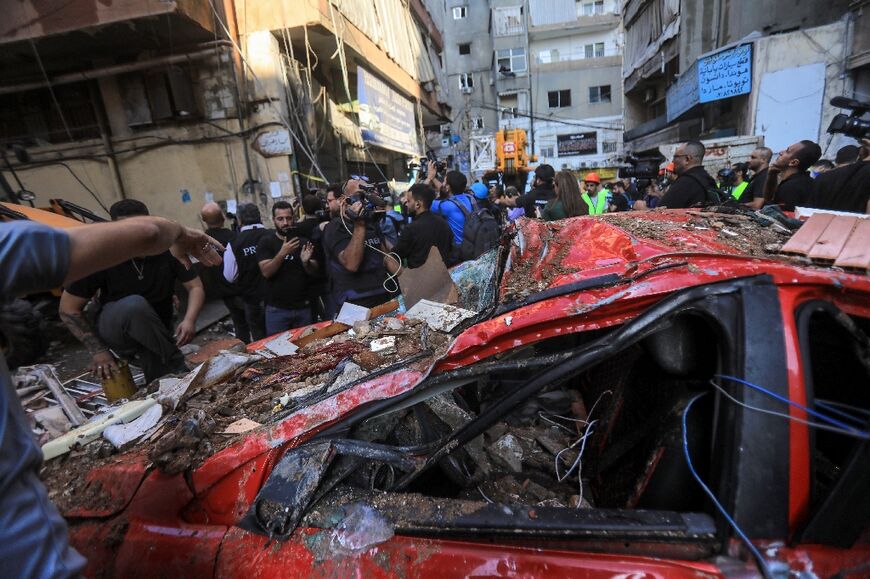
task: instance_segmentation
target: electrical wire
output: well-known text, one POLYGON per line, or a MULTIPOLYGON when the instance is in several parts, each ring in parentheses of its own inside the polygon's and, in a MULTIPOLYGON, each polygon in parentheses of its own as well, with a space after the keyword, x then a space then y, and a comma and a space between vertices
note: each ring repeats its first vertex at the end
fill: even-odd
POLYGON ((709 392, 704 392, 692 398, 687 405, 682 414, 682 442, 685 459, 690 472, 693 477, 708 497, 713 502, 717 509, 737 534, 755 558, 765 579, 772 579, 772 575, 766 561, 758 550, 741 528, 724 507, 710 488, 705 483, 696 470, 692 462, 689 448, 688 439, 687 417, 692 407, 696 401, 707 394, 709 392))
POLYGON ((723 387, 710 379, 710 384, 731 401, 744 408, 761 413, 779 417, 809 426, 810 427, 860 439, 866 440, 870 439, 870 433, 866 436, 857 435, 850 431, 806 420, 787 414, 761 408, 750 405, 740 401, 727 392, 723 387))
POLYGON ((792 401, 763 387, 757 385, 742 379, 726 375, 717 374, 716 377, 733 381, 747 386, 803 411, 815 417, 861 438, 870 438, 870 433, 855 428, 836 419, 792 401))
MULTIPOLYGON (((538 114, 517 111, 511 114, 522 117, 540 121, 548 121, 566 125, 575 126, 586 128, 616 131, 620 131, 624 130, 624 126, 616 125, 596 124, 588 122, 585 123, 557 117, 551 115, 547 116, 542 116, 538 114)), ((477 107, 498 112, 502 112, 508 107, 501 107, 477 101, 471 101, 471 104, 477 107)))
MULTIPOLYGON (((394 252, 385 252, 380 249, 364 243, 364 246, 373 250, 385 256, 394 259, 399 265, 399 269, 394 273, 386 272, 389 274, 382 284, 383 289, 391 294, 400 292, 400 287, 397 280, 403 268, 400 256, 394 252), (392 284, 389 288, 388 284, 392 284)), ((342 225, 351 237, 353 234, 346 222, 343 211, 339 215, 342 225)))

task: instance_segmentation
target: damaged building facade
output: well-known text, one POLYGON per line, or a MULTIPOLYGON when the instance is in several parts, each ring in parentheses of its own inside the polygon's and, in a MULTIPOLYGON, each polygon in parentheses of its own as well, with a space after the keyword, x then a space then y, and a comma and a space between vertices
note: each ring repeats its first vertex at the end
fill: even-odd
POLYGON ((800 139, 811 139, 820 143, 826 158, 851 140, 824 134, 832 117, 841 111, 827 104, 833 96, 852 96, 853 78, 848 66, 856 20, 861 18, 848 1, 836 0, 820 10, 817 4, 773 1, 753 3, 663 0, 632 0, 624 4, 625 50, 623 72, 625 99, 625 149, 638 153, 658 151, 659 145, 698 139, 725 142, 733 138, 756 135, 765 137, 765 144, 776 151, 800 139))
POLYGON ((294 197, 351 173, 368 175, 373 181, 406 180, 408 160, 422 151, 423 126, 440 124, 447 115, 441 87, 439 55, 442 43, 439 30, 420 1, 381 0, 374 8, 367 2, 245 2, 197 0, 151 3, 123 0, 112 3, 71 3, 50 11, 37 2, 15 2, 0 29, 4 76, 0 84, 0 138, 3 175, 10 186, 1 193, 6 200, 47 206, 49 199, 62 198, 107 217, 106 208, 119 199, 134 198, 145 202, 154 214, 170 216, 189 226, 199 226, 198 213, 203 202, 215 200, 232 213, 239 202, 257 202, 264 211, 276 199, 294 197), (400 112, 380 119, 385 109, 400 112))

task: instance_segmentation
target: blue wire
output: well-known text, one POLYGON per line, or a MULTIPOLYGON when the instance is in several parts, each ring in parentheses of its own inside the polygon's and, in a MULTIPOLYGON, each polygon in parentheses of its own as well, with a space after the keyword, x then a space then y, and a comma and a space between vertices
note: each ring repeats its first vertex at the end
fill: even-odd
POLYGON ((765 388, 742 379, 726 375, 717 374, 716 377, 733 381, 745 385, 770 396, 778 400, 801 410, 824 421, 850 432, 870 437, 870 433, 859 430, 850 425, 806 407, 781 396, 765 388))
POLYGON ((848 419, 856 423, 861 426, 865 425, 866 420, 859 418, 854 416, 820 400, 816 400, 815 403, 817 406, 822 407, 826 410, 835 414, 839 415, 844 418, 848 419))
POLYGON ((690 454, 687 435, 687 417, 692 406, 698 399, 707 394, 705 391, 691 399, 682 413, 682 432, 683 450, 687 465, 693 477, 698 483, 722 515, 744 543, 756 559, 762 572, 763 576, 767 579, 771 579, 772 576, 765 560, 761 554, 720 502, 712 491, 704 482, 693 466, 690 454))

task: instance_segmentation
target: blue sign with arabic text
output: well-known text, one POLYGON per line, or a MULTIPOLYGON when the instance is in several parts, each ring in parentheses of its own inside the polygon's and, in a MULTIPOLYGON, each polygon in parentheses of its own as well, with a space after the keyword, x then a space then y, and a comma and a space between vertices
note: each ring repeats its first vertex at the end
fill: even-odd
POLYGON ((387 149, 414 156, 419 155, 418 133, 415 118, 414 105, 412 101, 402 96, 377 77, 358 66, 358 79, 357 83, 359 107, 359 123, 363 140, 367 143, 387 149))
POLYGON ((752 81, 752 44, 745 44, 698 60, 699 101, 703 103, 719 100, 750 93, 752 81))

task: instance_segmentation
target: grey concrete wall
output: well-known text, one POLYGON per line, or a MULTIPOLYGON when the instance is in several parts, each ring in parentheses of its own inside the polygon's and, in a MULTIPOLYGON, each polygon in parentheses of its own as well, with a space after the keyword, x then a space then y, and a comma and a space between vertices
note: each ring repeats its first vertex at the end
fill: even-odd
POLYGON ((591 68, 579 71, 536 72, 532 78, 534 109, 540 113, 550 113, 561 117, 581 119, 585 118, 618 115, 622 113, 621 92, 621 65, 611 67, 591 68), (572 107, 548 109, 548 91, 571 89, 572 107), (611 85, 611 103, 589 103, 589 86, 611 85))

